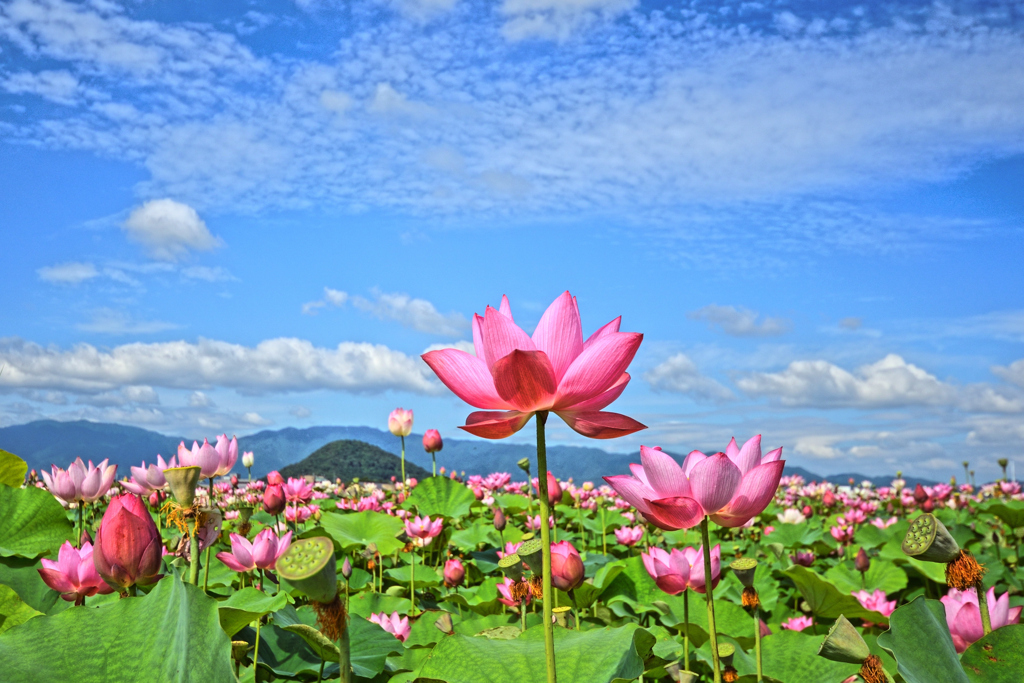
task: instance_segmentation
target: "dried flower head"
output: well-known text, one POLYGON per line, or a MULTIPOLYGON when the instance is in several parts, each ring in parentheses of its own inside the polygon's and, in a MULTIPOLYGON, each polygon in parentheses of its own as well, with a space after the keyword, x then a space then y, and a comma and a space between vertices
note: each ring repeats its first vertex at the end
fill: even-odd
POLYGON ((946 565, 945 573, 947 585, 961 591, 981 585, 981 580, 985 570, 969 552, 961 550, 957 557, 946 565))

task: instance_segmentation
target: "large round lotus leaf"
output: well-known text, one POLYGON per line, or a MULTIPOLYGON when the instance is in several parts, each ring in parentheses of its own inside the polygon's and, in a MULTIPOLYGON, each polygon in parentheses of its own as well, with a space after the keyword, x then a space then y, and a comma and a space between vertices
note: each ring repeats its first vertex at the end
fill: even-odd
POLYGON ((973 644, 962 654, 961 663, 971 683, 1019 683, 1024 677, 1024 624, 1010 624, 997 629, 973 644))
POLYGON ((404 505, 408 509, 416 509, 419 514, 434 516, 438 515, 451 518, 462 517, 468 513, 472 504, 476 499, 472 491, 463 484, 454 481, 446 477, 431 477, 416 486, 411 492, 404 505))
MULTIPOLYGON (((445 637, 435 646, 420 672, 421 678, 442 680, 448 683, 532 683, 546 681, 543 628, 534 627, 515 640, 492 639, 474 636, 453 635, 445 637)), ((644 661, 655 641, 653 635, 633 624, 617 628, 605 628, 582 632, 555 628, 555 651, 558 679, 568 681, 612 681, 617 679, 634 680, 644 672, 644 661)))
POLYGON ((56 551, 64 541, 75 539, 73 526, 67 518, 64 508, 48 491, 34 487, 15 488, 0 483, 0 556, 11 556, 34 557, 56 551))
POLYGON ((850 593, 866 589, 870 594, 879 589, 888 594, 895 594, 907 586, 907 577, 906 572, 894 563, 875 558, 871 562, 869 569, 863 576, 863 582, 861 573, 847 564, 839 564, 825 572, 825 578, 832 583, 842 592, 850 593))
POLYGON ((1011 500, 1003 503, 988 506, 987 511, 997 516, 1004 522, 1011 527, 1016 529, 1024 526, 1024 501, 1011 500))
POLYGON ((319 521, 323 529, 343 548, 356 546, 365 547, 375 544, 379 553, 387 556, 405 545, 396 538, 404 529, 404 524, 400 519, 386 514, 372 511, 364 511, 353 513, 324 513, 319 521))
POLYGON ((5 585, 0 584, 0 634, 42 613, 26 604, 13 589, 5 585))
POLYGON ((218 603, 220 624, 229 637, 234 635, 249 623, 266 614, 280 610, 287 604, 287 596, 283 593, 271 596, 253 587, 247 587, 234 593, 226 600, 218 603))
POLYGON ((918 597, 910 603, 902 606, 893 612, 889 619, 890 629, 878 636, 878 644, 896 658, 899 673, 907 683, 967 683, 968 679, 960 663, 948 629, 943 605, 938 601, 918 597))
POLYGON ((20 487, 24 482, 25 476, 28 470, 27 463, 17 456, 4 450, 0 449, 0 484, 4 484, 13 487, 20 487))
POLYGON ((229 637, 220 628, 216 601, 204 595, 201 590, 174 577, 165 577, 147 596, 120 600, 99 608, 76 607, 50 617, 36 617, 0 635, 0 660, 3 664, 2 679, 13 681, 73 681, 77 683, 134 683, 141 680, 175 683, 226 681, 234 680, 229 637))
POLYGON ((861 618, 876 623, 884 622, 886 618, 878 612, 866 609, 851 594, 841 592, 836 586, 821 578, 803 566, 794 566, 782 573, 791 578, 810 607, 813 614, 819 618, 833 620, 844 614, 847 618, 861 618))

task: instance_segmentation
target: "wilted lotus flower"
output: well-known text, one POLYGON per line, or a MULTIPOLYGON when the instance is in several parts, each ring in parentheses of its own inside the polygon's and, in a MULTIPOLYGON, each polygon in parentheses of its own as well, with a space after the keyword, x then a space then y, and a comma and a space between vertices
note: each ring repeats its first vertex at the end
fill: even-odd
POLYGON ((112 586, 126 588, 135 584, 148 584, 158 579, 163 548, 161 537, 149 512, 142 500, 136 494, 124 494, 113 497, 101 521, 93 551, 93 558, 96 570, 105 581, 112 586))
POLYGON ((217 437, 217 442, 215 449, 218 454, 219 464, 216 472, 216 476, 223 476, 228 474, 234 466, 238 457, 238 445, 237 438, 233 436, 229 441, 224 433, 217 437))
POLYGON ((641 465, 630 465, 633 475, 618 475, 604 478, 618 493, 655 525, 665 529, 689 528, 697 525, 706 515, 719 525, 727 527, 740 527, 764 510, 776 492, 785 462, 780 460, 782 449, 775 449, 762 458, 759 435, 747 441, 741 449, 732 438, 725 452, 708 456, 698 451, 691 451, 681 468, 672 457, 657 448, 641 447, 641 465))
POLYGON ((388 423, 389 431, 394 435, 402 437, 408 436, 411 433, 413 424, 413 411, 398 407, 389 414, 388 423))
POLYGON ((60 548, 57 562, 46 559, 41 560, 42 568, 37 570, 46 585, 61 594, 62 599, 73 602, 77 605, 83 604, 85 598, 97 594, 110 594, 114 589, 104 581, 96 570, 93 560, 93 547, 89 542, 85 541, 79 551, 66 540, 60 548))
POLYGON ((52 494, 68 503, 76 501, 93 502, 105 495, 115 479, 117 465, 108 465, 108 459, 104 459, 95 467, 90 459, 87 466, 79 456, 69 467, 67 471, 51 465, 51 474, 41 470, 42 479, 52 494))
POLYGON ((622 393, 631 377, 625 371, 642 341, 640 333, 619 333, 620 317, 605 325, 584 341, 578 307, 575 299, 566 291, 552 303, 543 315, 531 337, 514 322, 507 297, 503 297, 499 311, 487 306, 484 316, 475 315, 473 322, 474 355, 451 348, 427 352, 422 357, 444 384, 467 403, 483 410, 469 414, 463 429, 482 438, 501 439, 519 431, 536 412, 545 411, 557 413, 574 431, 591 438, 616 438, 644 429, 644 425, 626 416, 602 411, 622 393))
POLYGON ((411 628, 408 617, 400 617, 397 611, 389 617, 383 612, 377 614, 372 612, 368 620, 379 625, 386 631, 392 634, 398 639, 403 642, 408 638, 411 628))
MULTIPOLYGON (((515 589, 517 582, 506 575, 501 582, 497 584, 497 589, 499 593, 498 601, 507 606, 516 607, 520 607, 520 601, 513 596, 513 590, 515 589)), ((525 602, 527 606, 532 598, 532 591, 529 587, 530 583, 525 583, 525 590, 523 593, 525 602)))

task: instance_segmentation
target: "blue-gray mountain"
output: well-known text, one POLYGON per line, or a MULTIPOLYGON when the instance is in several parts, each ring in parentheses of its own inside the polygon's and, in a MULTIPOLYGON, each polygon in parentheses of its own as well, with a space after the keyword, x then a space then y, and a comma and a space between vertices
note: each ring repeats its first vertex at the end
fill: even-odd
MULTIPOLYGON (((195 437, 168 436, 136 427, 84 421, 65 422, 42 420, 0 429, 0 448, 19 455, 34 469, 48 468, 52 463, 64 468, 77 457, 96 462, 105 458, 119 465, 119 477, 129 474, 128 466, 153 462, 157 453, 167 457, 176 453, 178 443, 184 440, 189 446, 195 437)), ((318 426, 301 429, 293 428, 262 431, 239 439, 239 451, 254 451, 253 476, 259 477, 301 460, 328 443, 342 439, 363 441, 396 455, 400 453, 400 440, 387 431, 361 426, 318 426)), ((439 466, 469 474, 486 474, 496 471, 507 471, 518 477, 517 461, 525 457, 535 464, 535 448, 529 445, 495 441, 445 438, 443 450, 437 454, 439 466)), ((628 464, 639 460, 639 453, 611 453, 598 448, 573 446, 549 446, 548 451, 549 469, 561 478, 573 477, 577 481, 599 481, 602 475, 629 473, 628 464)), ((408 461, 430 471, 431 456, 422 450, 422 435, 414 434, 406 439, 408 461)), ((868 477, 856 472, 827 476, 828 481, 846 483, 851 476, 858 483, 866 479, 878 485, 888 485, 893 475, 868 477)), ((799 474, 809 481, 823 478, 800 467, 787 466, 785 474, 799 474)), ((909 485, 935 483, 928 480, 905 477, 909 485)), ((234 471, 245 474, 240 457, 234 471)))

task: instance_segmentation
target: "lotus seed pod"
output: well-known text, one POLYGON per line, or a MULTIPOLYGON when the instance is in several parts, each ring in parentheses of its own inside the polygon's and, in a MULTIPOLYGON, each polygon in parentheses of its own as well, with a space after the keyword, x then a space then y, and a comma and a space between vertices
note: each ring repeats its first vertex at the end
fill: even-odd
POLYGON ((556 623, 564 628, 571 628, 572 624, 570 623, 571 615, 571 607, 567 606, 559 606, 552 609, 554 619, 556 623))
POLYGON ((195 490, 201 477, 201 468, 197 466, 170 468, 162 471, 177 503, 182 507, 189 508, 193 505, 195 497, 195 490))
POLYGON ((739 558, 731 562, 729 566, 743 585, 750 588, 753 584, 757 561, 753 558, 739 558))
POLYGON ((912 522, 902 544, 902 549, 904 553, 919 560, 942 563, 947 563, 955 559, 960 554, 960 548, 943 524, 933 514, 926 513, 921 515, 912 522))
POLYGON ((295 540, 277 561, 276 565, 279 575, 312 600, 321 603, 330 603, 337 596, 337 581, 333 542, 329 538, 318 536, 295 540))
POLYGON ((686 670, 681 670, 679 664, 674 662, 665 667, 666 671, 674 682, 679 683, 697 683, 699 678, 697 673, 686 670))
POLYGON ((233 660, 240 663, 244 661, 248 650, 250 646, 248 642, 239 640, 240 641, 231 641, 232 655, 233 660))
POLYGON ((525 542, 533 539, 535 535, 531 532, 525 532, 520 538, 520 542, 525 542))
POLYGON ((867 644, 857 630, 844 615, 840 615, 829 631, 817 654, 832 661, 856 664, 861 664, 870 654, 867 644))
POLYGON ((718 653, 720 659, 725 666, 731 665, 733 657, 735 653, 735 646, 727 642, 722 642, 718 644, 718 653))
POLYGON ((518 467, 528 474, 529 474, 530 470, 530 462, 528 458, 521 458, 517 463, 518 467))
POLYGON ((239 508, 239 516, 238 518, 242 524, 243 523, 249 522, 252 514, 253 514, 254 508, 249 506, 239 508))
POLYGON ((522 564, 522 560, 518 554, 512 553, 503 557, 499 561, 498 566, 504 574, 514 581, 519 581, 522 577, 523 573, 522 564))
POLYGON ((543 544, 541 540, 534 538, 523 543, 518 550, 518 554, 536 576, 542 576, 543 572, 542 555, 543 544))

